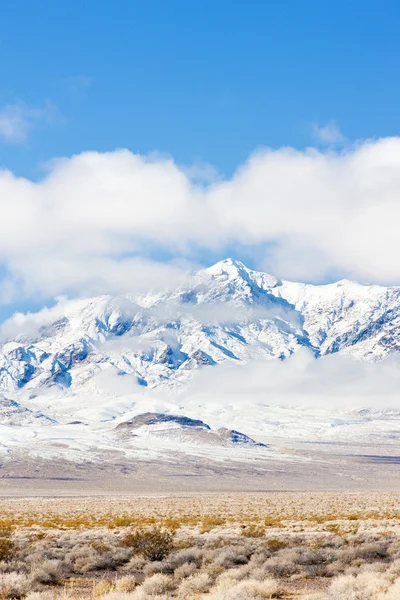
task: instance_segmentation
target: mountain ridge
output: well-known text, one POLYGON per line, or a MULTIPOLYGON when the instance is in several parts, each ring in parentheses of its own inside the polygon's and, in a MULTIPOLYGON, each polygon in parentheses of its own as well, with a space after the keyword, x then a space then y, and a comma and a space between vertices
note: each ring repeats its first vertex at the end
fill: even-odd
MULTIPOLYGON (((333 382, 341 377, 336 362, 331 369, 323 357, 336 354, 354 357, 360 365, 371 365, 397 353, 400 346, 400 288, 362 285, 346 281, 320 286, 291 282, 249 269, 243 263, 227 259, 194 274, 179 288, 122 297, 107 296, 61 301, 55 306, 36 314, 17 315, 2 326, 8 338, 0 348, 0 456, 7 473, 12 464, 28 469, 43 459, 48 466, 43 472, 53 472, 57 464, 73 463, 79 465, 123 465, 123 471, 131 472, 132 464, 157 463, 164 473, 170 464, 203 465, 205 470, 232 471, 269 474, 271 463, 281 473, 285 464, 295 473, 311 463, 322 472, 328 455, 334 472, 339 450, 345 458, 353 447, 356 457, 367 448, 373 457, 376 444, 394 457, 400 433, 400 415, 397 406, 397 380, 391 366, 382 375, 391 377, 389 405, 372 408, 367 401, 348 407, 346 382, 331 391, 324 380, 327 372, 333 382), (293 386, 300 388, 301 406, 291 403, 293 386), (345 404, 334 408, 335 395, 344 393, 345 404), (307 405, 311 390, 314 385, 316 404, 307 405), (315 374, 312 365, 326 365, 328 369, 315 374), (279 401, 288 392, 286 404, 279 401)), ((379 382, 372 378, 375 393, 380 393, 379 382)), ((349 463, 346 477, 352 477, 353 466, 349 463)))
POLYGON ((101 296, 84 300, 68 300, 63 306, 63 313, 45 325, 40 325, 32 337, 15 336, 0 347, 0 393, 55 385, 66 388, 78 385, 108 367, 115 367, 120 374, 135 375, 139 384, 153 389, 183 386, 194 370, 226 361, 248 361, 254 359, 285 358, 305 346, 317 356, 339 352, 352 355, 359 359, 377 361, 400 349, 400 288, 363 285, 345 280, 325 285, 305 284, 285 281, 264 273, 251 270, 238 260, 226 259, 194 274, 188 285, 177 289, 134 297, 101 296))

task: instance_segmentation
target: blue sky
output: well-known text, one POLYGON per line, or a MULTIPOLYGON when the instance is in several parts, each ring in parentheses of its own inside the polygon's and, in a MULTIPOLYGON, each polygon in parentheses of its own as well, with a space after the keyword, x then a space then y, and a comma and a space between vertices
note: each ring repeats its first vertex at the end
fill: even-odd
POLYGON ((349 1, 130 0, 106 1, 3 0, 0 33, 0 165, 15 175, 37 183, 33 186, 4 174, 0 178, 0 320, 16 310, 36 310, 58 295, 127 291, 120 281, 136 281, 144 266, 158 282, 167 280, 185 264, 207 264, 229 255, 286 278, 323 282, 346 276, 369 282, 400 284, 397 231, 390 228, 398 221, 400 142, 384 139, 400 135, 399 2, 349 1), (151 153, 153 164, 117 152, 122 147, 139 156, 151 153), (60 165, 53 158, 81 155, 60 165), (173 265, 162 277, 158 263, 173 265), (258 150, 263 158, 245 162, 258 150), (289 146, 298 150, 298 155, 281 149, 289 146), (121 220, 110 208, 120 206, 121 220), (314 146, 319 153, 307 154, 307 147, 314 146), (263 153, 262 148, 273 148, 272 154, 263 153), (169 165, 167 157, 172 156, 176 166, 169 165))
POLYGON ((0 27, 0 106, 18 103, 41 114, 29 117, 32 127, 23 144, 0 143, 0 163, 17 173, 34 178, 40 177, 40 165, 56 156, 67 156, 88 149, 101 151, 125 147, 137 152, 159 151, 169 153, 180 163, 208 162, 228 176, 257 147, 291 145, 301 148, 313 143, 312 127, 334 120, 345 136, 351 140, 398 134, 400 125, 399 35, 400 4, 392 1, 302 1, 178 0, 60 1, 3 0, 0 27))

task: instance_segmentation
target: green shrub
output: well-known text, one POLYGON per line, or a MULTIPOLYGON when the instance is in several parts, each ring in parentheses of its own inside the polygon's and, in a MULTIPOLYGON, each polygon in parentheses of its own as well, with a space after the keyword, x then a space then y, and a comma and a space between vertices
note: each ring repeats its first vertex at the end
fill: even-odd
POLYGON ((129 533, 124 537, 123 542, 124 545, 132 549, 135 554, 139 554, 143 556, 148 560, 153 561, 162 561, 171 551, 173 547, 173 535, 168 531, 157 528, 147 530, 141 529, 129 533))
POLYGON ((0 561, 10 561, 13 557, 15 553, 15 545, 12 539, 12 530, 7 527, 0 527, 0 561))

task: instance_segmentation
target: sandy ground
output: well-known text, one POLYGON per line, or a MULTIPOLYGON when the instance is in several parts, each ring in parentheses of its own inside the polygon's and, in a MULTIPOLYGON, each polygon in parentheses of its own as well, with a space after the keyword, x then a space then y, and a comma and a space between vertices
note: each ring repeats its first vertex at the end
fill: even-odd
MULTIPOLYGON (((84 495, 67 497, 51 496, 2 497, 0 505, 0 522, 11 525, 18 540, 45 540, 45 548, 61 544, 60 540, 72 535, 77 542, 85 535, 92 535, 97 541, 119 535, 133 527, 150 527, 157 526, 174 528, 177 543, 188 540, 193 544, 202 537, 212 547, 229 547, 231 541, 247 539, 247 543, 254 543, 246 528, 263 527, 262 537, 257 536, 254 541, 262 546, 279 541, 295 546, 299 544, 313 552, 329 539, 348 538, 359 549, 363 539, 369 548, 371 536, 376 540, 390 540, 395 544, 400 537, 400 495, 396 492, 383 491, 355 492, 330 492, 324 491, 284 492, 270 492, 180 493, 113 495, 84 495)), ((64 581, 64 597, 73 600, 80 598, 94 598, 93 592, 97 581, 113 584, 117 578, 133 571, 127 565, 116 570, 84 573, 64 581)), ((302 598, 314 591, 323 592, 331 584, 331 577, 302 573, 302 576, 277 576, 277 582, 284 591, 282 598, 302 598)), ((134 571, 134 575, 140 584, 144 578, 143 573, 134 571)), ((390 568, 390 560, 382 563, 385 568, 390 568)))
POLYGON ((151 494, 109 495, 100 497, 95 495, 60 497, 48 495, 40 497, 28 496, 2 498, 0 508, 0 518, 5 519, 37 521, 38 525, 43 521, 55 516, 61 519, 81 518, 85 520, 95 515, 97 520, 108 519, 115 517, 128 516, 139 520, 155 517, 159 520, 174 518, 181 520, 186 516, 194 517, 190 522, 202 522, 203 518, 217 515, 232 523, 271 518, 295 526, 307 521, 317 530, 324 529, 324 523, 328 521, 360 521, 365 529, 374 524, 389 523, 400 532, 400 493, 376 490, 367 492, 332 492, 324 491, 284 492, 280 491, 266 492, 155 493, 151 494))
POLYGON ((239 491, 366 490, 400 490, 400 449, 395 446, 351 446, 344 444, 323 445, 319 444, 306 444, 295 447, 282 447, 286 460, 274 458, 245 463, 230 461, 212 461, 176 453, 173 459, 153 461, 118 460, 105 454, 96 461, 78 463, 62 459, 45 460, 20 453, 5 458, 0 465, 0 495, 82 495, 93 494, 112 495, 116 494, 239 491))

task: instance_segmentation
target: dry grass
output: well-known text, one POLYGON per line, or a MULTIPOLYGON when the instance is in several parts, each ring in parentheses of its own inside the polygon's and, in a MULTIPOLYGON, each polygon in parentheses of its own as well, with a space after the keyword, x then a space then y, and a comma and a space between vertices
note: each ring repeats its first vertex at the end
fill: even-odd
POLYGON ((132 600, 202 599, 217 600, 261 600, 269 598, 291 598, 323 600, 400 600, 400 527, 397 494, 377 493, 363 494, 222 494, 125 498, 35 499, 3 499, 0 511, 0 599, 51 600, 55 599, 132 600))

